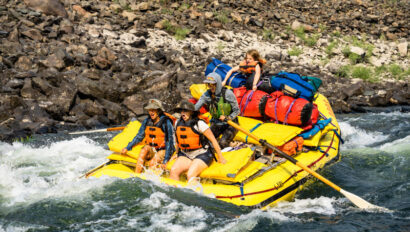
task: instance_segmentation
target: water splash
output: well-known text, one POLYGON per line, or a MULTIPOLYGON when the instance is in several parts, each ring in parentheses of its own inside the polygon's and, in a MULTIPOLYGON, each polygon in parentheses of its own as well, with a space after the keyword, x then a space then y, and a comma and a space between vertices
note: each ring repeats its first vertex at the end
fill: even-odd
POLYGON ((341 147, 344 149, 360 148, 367 147, 380 142, 386 140, 389 136, 377 131, 375 132, 367 131, 363 129, 353 126, 347 122, 340 122, 339 124, 341 128, 342 132, 343 139, 345 140, 345 144, 341 147))
POLYGON ((88 138, 84 137, 80 137, 75 139, 53 143, 47 146, 35 148, 27 144, 16 142, 11 145, 6 143, 0 143, 0 174, 2 177, 0 180, 0 196, 6 202, 2 205, 10 206, 20 203, 26 203, 26 204, 50 197, 54 198, 59 197, 76 195, 79 196, 91 189, 100 187, 113 181, 107 178, 91 180, 78 179, 79 176, 89 169, 103 162, 108 152, 88 138))
POLYGON ((410 134, 409 136, 399 139, 393 141, 393 142, 383 144, 378 148, 381 150, 392 153, 407 155, 410 155, 410 134))
POLYGON ((336 205, 343 201, 342 199, 337 200, 334 198, 322 197, 312 199, 297 199, 293 202, 280 202, 274 207, 270 208, 266 211, 258 210, 254 210, 248 214, 241 215, 241 216, 225 226, 224 227, 215 229, 214 231, 249 231, 253 230, 256 225, 263 219, 267 219, 271 223, 275 224, 279 224, 289 222, 303 222, 297 215, 303 214, 310 213, 326 215, 333 215, 337 213, 336 205))

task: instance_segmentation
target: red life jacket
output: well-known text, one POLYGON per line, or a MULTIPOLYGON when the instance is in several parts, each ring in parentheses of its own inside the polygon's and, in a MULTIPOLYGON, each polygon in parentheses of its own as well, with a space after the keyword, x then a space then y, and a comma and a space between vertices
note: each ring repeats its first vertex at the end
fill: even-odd
POLYGON ((145 131, 145 144, 153 147, 156 149, 160 149, 165 148, 165 134, 162 128, 162 124, 167 120, 170 118, 166 117, 162 117, 158 123, 154 125, 154 124, 151 119, 148 122, 145 131))
POLYGON ((199 120, 197 119, 192 119, 187 122, 186 122, 182 119, 180 119, 177 124, 176 127, 176 137, 178 145, 178 147, 182 150, 195 150, 203 147, 202 142, 202 137, 201 133, 194 129, 194 125, 198 125, 197 124, 199 120))
POLYGON ((259 63, 258 61, 246 62, 248 61, 244 60, 240 62, 239 68, 242 73, 247 74, 252 74, 254 71, 255 73, 256 67, 259 63))

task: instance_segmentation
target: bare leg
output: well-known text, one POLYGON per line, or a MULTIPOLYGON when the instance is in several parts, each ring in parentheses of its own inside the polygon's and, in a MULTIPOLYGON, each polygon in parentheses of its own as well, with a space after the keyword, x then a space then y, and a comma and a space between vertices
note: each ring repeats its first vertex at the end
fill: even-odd
POLYGON ((144 165, 145 159, 146 161, 147 156, 151 151, 151 147, 147 145, 145 145, 141 150, 136 164, 135 171, 137 173, 141 173, 144 165))
POLYGON ((208 167, 206 163, 199 159, 194 159, 191 164, 188 170, 187 175, 188 181, 190 181, 194 178, 200 175, 200 173, 208 167))
POLYGON ((154 156, 149 162, 149 167, 151 168, 155 167, 160 164, 161 164, 164 158, 165 154, 165 150, 161 150, 157 152, 154 156))
POLYGON ((188 170, 192 162, 189 158, 183 156, 179 156, 173 165, 171 169, 170 176, 171 179, 175 180, 179 180, 179 178, 180 174, 188 170))

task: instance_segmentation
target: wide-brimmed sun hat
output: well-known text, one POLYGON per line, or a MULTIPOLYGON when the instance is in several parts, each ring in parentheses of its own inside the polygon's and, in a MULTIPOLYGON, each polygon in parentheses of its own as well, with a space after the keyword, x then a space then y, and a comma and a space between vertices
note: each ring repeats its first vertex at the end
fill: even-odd
POLYGON ((174 111, 178 112, 182 110, 186 110, 196 112, 195 107, 195 105, 189 101, 187 100, 183 100, 175 107, 174 111))
POLYGON ((149 103, 143 108, 146 110, 154 109, 158 110, 165 111, 161 101, 157 99, 151 99, 147 102, 149 103))

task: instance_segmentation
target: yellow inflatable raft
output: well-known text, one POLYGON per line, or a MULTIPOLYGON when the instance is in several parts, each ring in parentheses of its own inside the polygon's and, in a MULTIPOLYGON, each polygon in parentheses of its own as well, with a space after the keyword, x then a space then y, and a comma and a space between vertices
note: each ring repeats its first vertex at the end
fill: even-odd
MULTIPOLYGON (((86 177, 100 177, 104 175, 122 178, 134 178, 149 179, 153 177, 163 183, 178 187, 188 187, 202 194, 237 205, 261 208, 265 208, 283 200, 289 201, 293 199, 296 192, 301 190, 311 176, 300 168, 285 159, 276 156, 261 154, 262 149, 257 141, 249 138, 240 131, 235 138, 240 145, 233 150, 222 153, 228 162, 224 164, 213 162, 210 167, 201 173, 199 186, 187 186, 187 180, 175 181, 168 178, 169 170, 172 166, 173 160, 167 164, 167 170, 163 172, 147 170, 141 174, 134 173, 134 168, 142 145, 137 145, 126 156, 118 153, 137 134, 140 125, 139 121, 133 121, 107 144, 114 153, 107 157, 110 161, 86 173, 86 177)), ((304 146, 302 151, 292 157, 315 171, 327 165, 339 160, 340 129, 328 100, 319 93, 315 101, 323 118, 332 118, 331 123, 313 137, 304 141, 304 146)), ((249 130, 253 129, 252 133, 275 146, 281 146, 302 132, 301 128, 285 125, 270 123, 263 123, 255 129, 255 125, 262 123, 254 119, 239 117, 240 126, 249 130)))

